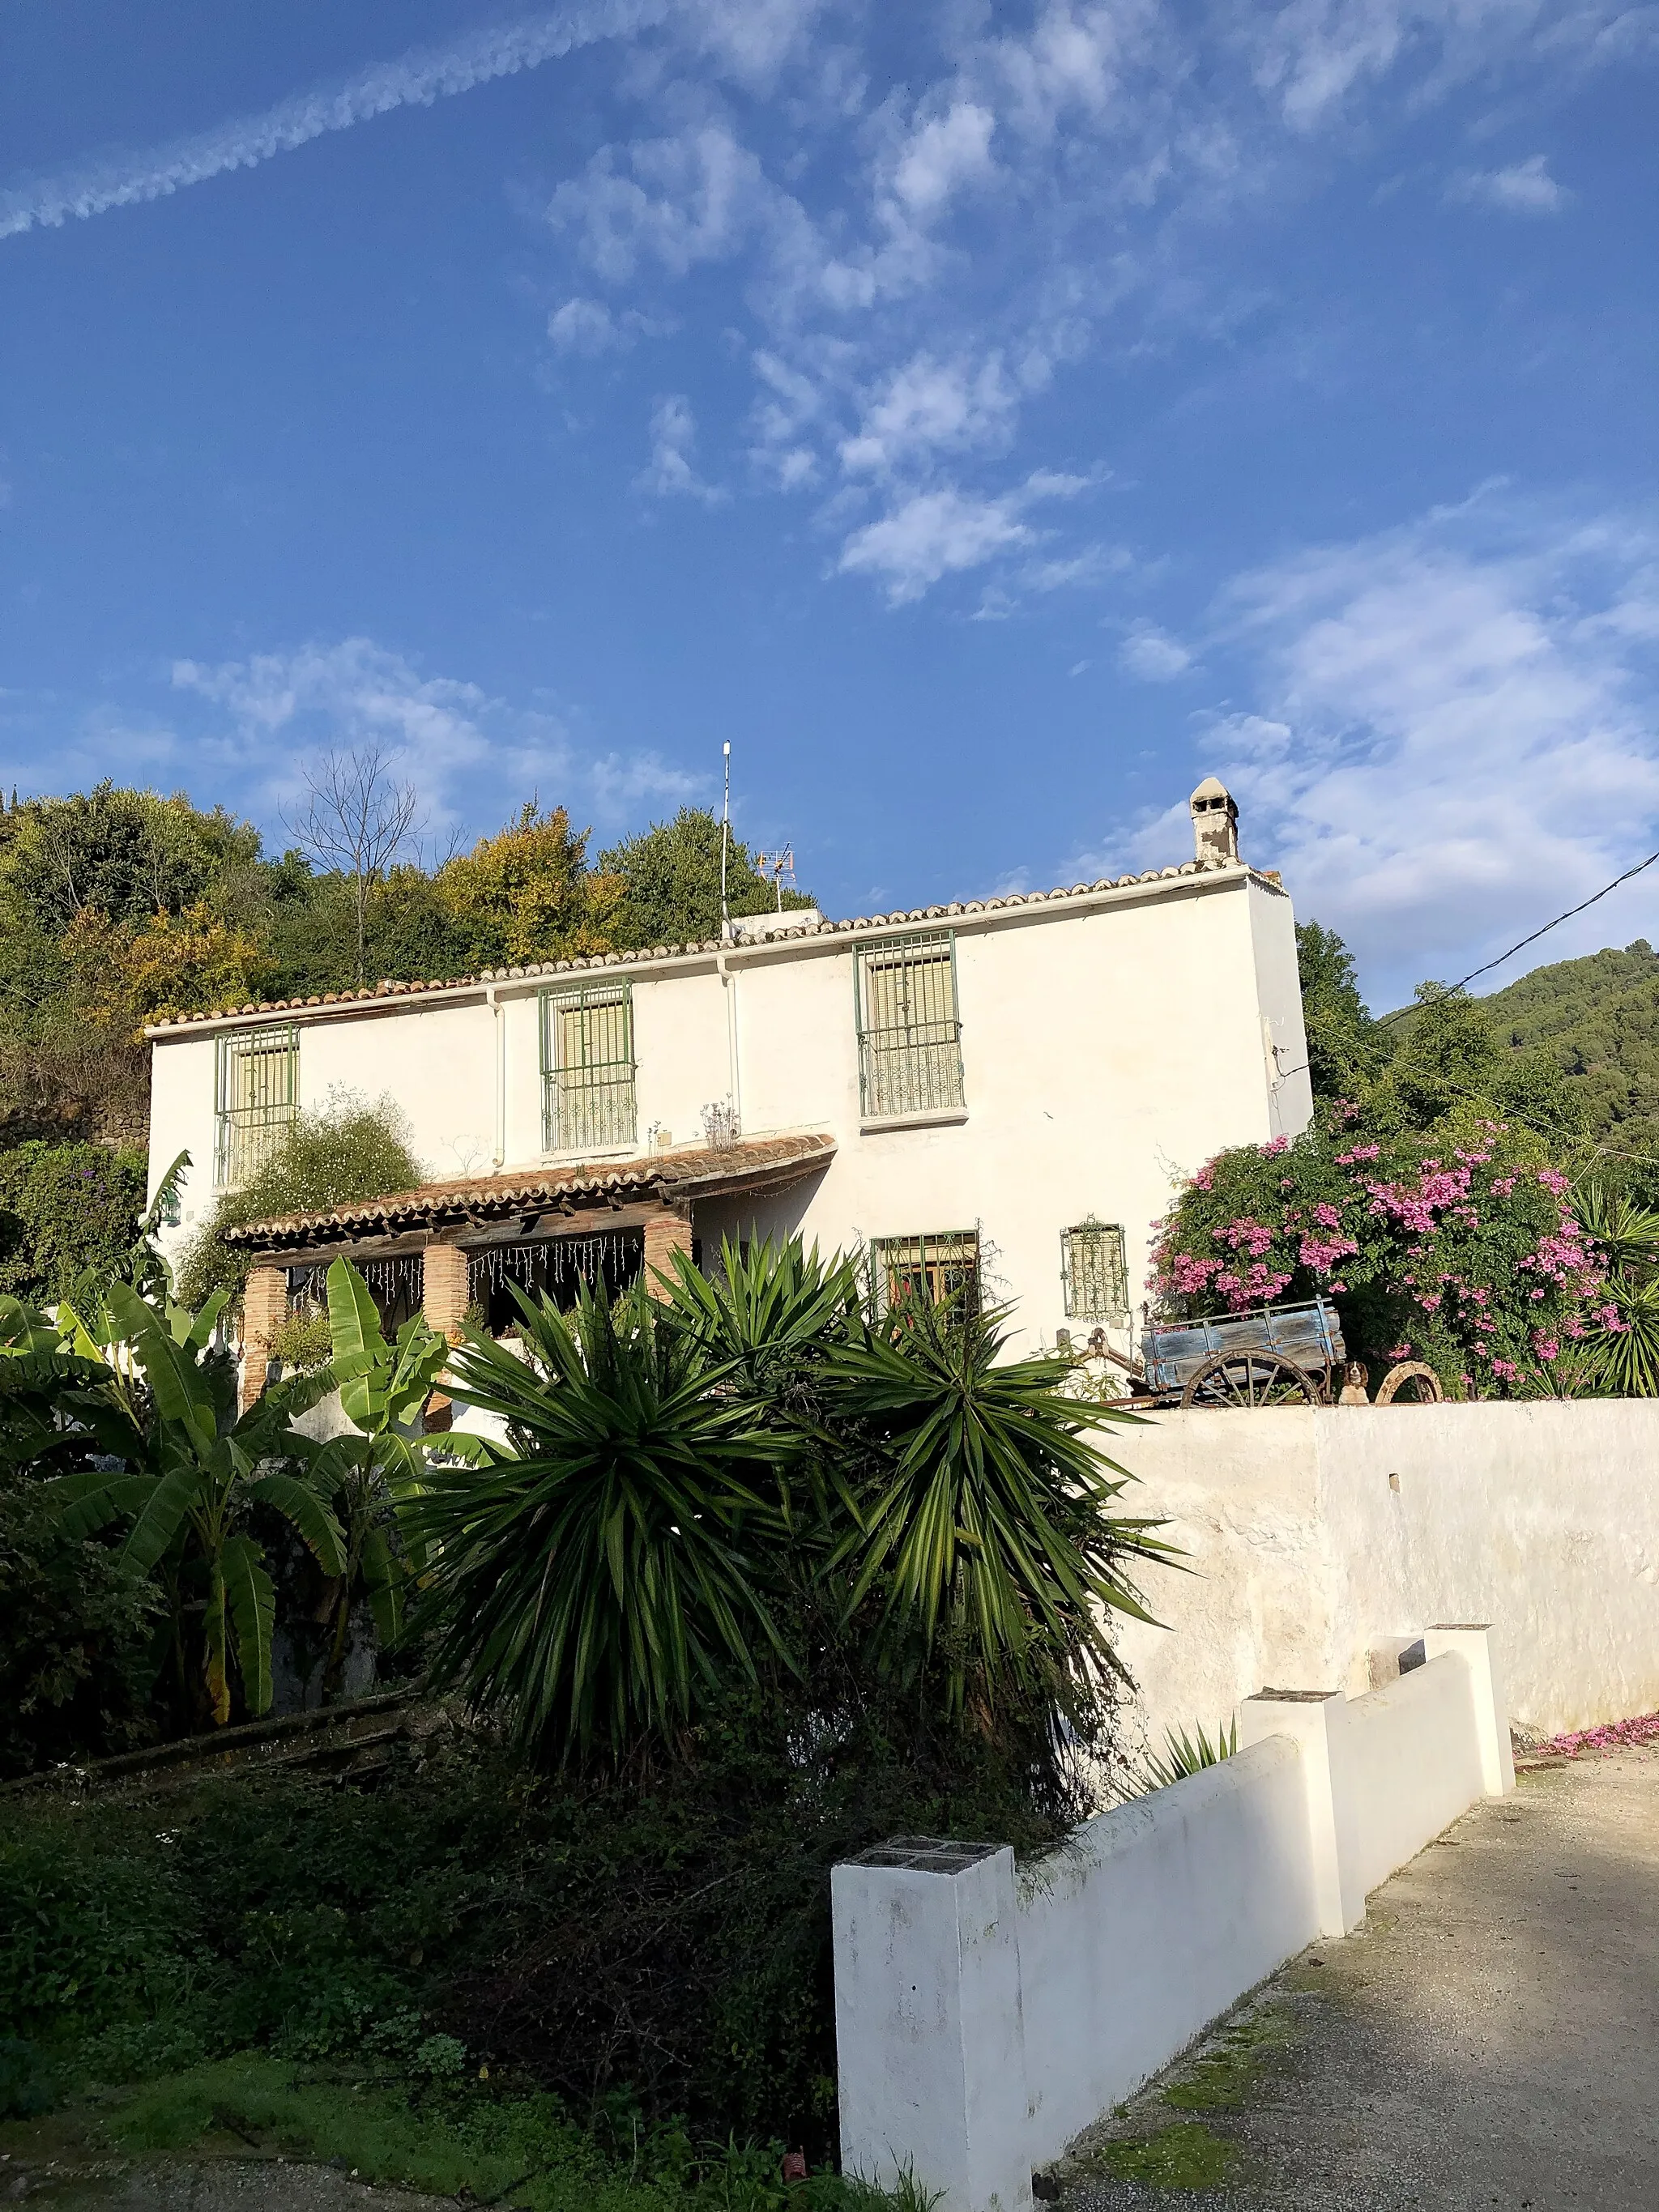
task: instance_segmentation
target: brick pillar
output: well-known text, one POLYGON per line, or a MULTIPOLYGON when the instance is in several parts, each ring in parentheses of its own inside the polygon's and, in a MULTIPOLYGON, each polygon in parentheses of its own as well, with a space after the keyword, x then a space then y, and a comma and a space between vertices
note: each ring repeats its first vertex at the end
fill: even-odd
POLYGON ((644 1229, 644 1280, 654 1296, 658 1288, 655 1279, 659 1274, 671 1281, 674 1279, 673 1254, 682 1252, 690 1259, 692 1248, 692 1231, 690 1220, 666 1207, 659 1214, 647 1218, 644 1229))
MULTIPOLYGON (((453 1344, 459 1340, 462 1324, 469 1301, 469 1268, 467 1253, 453 1243, 432 1243, 425 1246, 422 1256, 422 1308, 427 1324, 453 1344)), ((423 1422, 428 1431, 449 1430, 453 1420, 452 1401, 441 1391, 434 1391, 428 1401, 423 1422)))
POLYGON ((468 1260, 465 1252, 453 1243, 432 1243, 424 1249, 422 1298, 424 1317, 429 1326, 453 1343, 458 1341, 468 1302, 468 1260))
POLYGON ((240 1395, 240 1408, 245 1412, 258 1398, 265 1386, 272 1338, 287 1313, 288 1297, 286 1269, 268 1264, 253 1267, 246 1279, 242 1298, 242 1368, 240 1395))

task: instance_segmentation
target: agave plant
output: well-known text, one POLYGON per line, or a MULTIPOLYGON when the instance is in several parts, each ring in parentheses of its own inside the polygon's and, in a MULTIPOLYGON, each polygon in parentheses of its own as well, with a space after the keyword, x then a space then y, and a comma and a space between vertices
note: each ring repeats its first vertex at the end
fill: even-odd
POLYGON ((637 1290, 611 1306, 582 1287, 569 1315, 521 1295, 518 1349, 471 1329, 452 1355, 447 1388, 456 1400, 503 1419, 509 1438, 483 1467, 430 1467, 404 1517, 426 1553, 428 1594, 415 1622, 438 1631, 431 1663, 436 1680, 463 1685, 474 1700, 509 1707, 519 1739, 558 1759, 621 1751, 646 1735, 670 1733, 690 1716, 696 1693, 736 1674, 754 1680, 761 1653, 786 1654, 766 1594, 766 1543, 781 1530, 775 1478, 793 1450, 788 1439, 763 1426, 735 1383, 736 1363, 715 1358, 695 1334, 664 1322, 650 1297, 637 1290))
POLYGON ((1238 1749, 1236 1717, 1218 1725, 1213 1739, 1201 1723, 1190 1732, 1185 1728, 1167 1727, 1162 1750, 1146 1750, 1139 1764, 1137 1794, 1167 1786, 1234 1756, 1238 1749))
POLYGON ((291 1431, 290 1422, 332 1386, 327 1371, 272 1388, 246 1412, 238 1414, 235 1367, 213 1344, 225 1297, 218 1295, 196 1314, 173 1305, 161 1312, 119 1281, 108 1289, 104 1309, 110 1330, 106 1378, 76 1398, 76 1413, 105 1464, 56 1478, 52 1486, 71 1534, 88 1535, 122 1517, 131 1521, 123 1555, 143 1571, 158 1571, 173 1597, 175 1658, 182 1678, 189 1673, 184 1649, 187 1596, 202 1606, 200 1672, 207 1707, 216 1725, 229 1721, 237 1675, 250 1713, 264 1712, 271 1702, 270 1652, 276 1597, 261 1547, 247 1526, 255 1506, 269 1506, 287 1518, 329 1575, 343 1571, 342 1533, 329 1504, 306 1475, 320 1446, 291 1431), (129 1352, 143 1389, 119 1365, 129 1352))
POLYGON ((1134 1419, 1063 1394, 1070 1363, 1060 1358, 1004 1359, 1007 1333, 1002 1312, 949 1310, 915 1299, 830 1352, 825 1365, 829 1424, 871 1440, 872 1457, 842 1492, 851 1517, 831 1561, 848 1572, 848 1611, 879 1600, 878 1644, 896 1650, 915 1635, 927 1652, 947 1626, 956 1647, 969 1655, 988 1694, 1035 1653, 1092 1674, 1118 1671, 1106 1623, 1111 1612, 1151 1619, 1127 1571, 1129 1563, 1165 1563, 1174 1555, 1150 1520, 1115 1516, 1108 1510, 1130 1479, 1088 1434, 1102 1420, 1134 1419))
POLYGON ((1592 1183, 1582 1187, 1573 1194, 1576 1216, 1598 1249, 1608 1273, 1607 1296, 1619 1312, 1619 1326, 1592 1331, 1575 1350, 1574 1361, 1582 1386, 1613 1395, 1659 1396, 1659 1214, 1638 1206, 1625 1194, 1592 1183))

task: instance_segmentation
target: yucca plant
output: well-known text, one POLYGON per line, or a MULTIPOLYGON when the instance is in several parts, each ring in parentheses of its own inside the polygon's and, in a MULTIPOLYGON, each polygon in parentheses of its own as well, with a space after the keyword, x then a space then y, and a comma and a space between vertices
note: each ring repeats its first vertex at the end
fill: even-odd
POLYGON ((665 1325, 648 1294, 636 1290, 611 1306, 582 1286, 569 1314, 522 1295, 517 1350, 471 1328, 452 1356, 447 1389, 457 1401, 501 1418, 508 1437, 482 1467, 431 1467, 405 1521, 426 1553, 428 1589, 415 1625, 435 1630, 432 1672, 480 1703, 506 1707, 520 1741, 556 1760, 620 1754, 645 1738, 670 1736, 690 1715, 697 1693, 735 1678, 756 1680, 763 1654, 788 1661, 767 1594, 767 1547, 782 1529, 776 1480, 793 1449, 787 1439, 763 1427, 735 1382, 736 1370, 683 1328, 665 1325))
POLYGON ((1171 1559, 1152 1520, 1116 1516, 1109 1510, 1130 1479, 1090 1435, 1102 1421, 1134 1419, 1065 1395, 1069 1362, 1045 1358, 1005 1361, 1006 1315, 943 1309, 914 1299, 831 1351, 825 1364, 824 1403, 829 1427, 860 1439, 866 1449, 837 1483, 848 1518, 830 1563, 848 1575, 847 1613, 876 1603, 876 1653, 891 1657, 913 1643, 929 1655, 944 1631, 979 1677, 980 1693, 994 1698, 999 1683, 1022 1675, 1029 1658, 1095 1675, 1118 1671, 1107 1624, 1112 1613, 1150 1620, 1128 1568, 1171 1559))
POLYGON ((1619 1327, 1597 1328, 1567 1351, 1577 1388, 1615 1395, 1659 1396, 1659 1213, 1638 1206, 1625 1194, 1589 1182, 1575 1190, 1573 1202, 1577 1218, 1597 1248, 1607 1272, 1607 1300, 1618 1309, 1619 1327))

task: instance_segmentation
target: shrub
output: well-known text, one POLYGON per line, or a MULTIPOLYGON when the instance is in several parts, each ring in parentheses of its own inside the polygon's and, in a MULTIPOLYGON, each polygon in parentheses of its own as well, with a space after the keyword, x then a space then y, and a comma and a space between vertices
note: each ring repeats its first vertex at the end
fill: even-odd
POLYGON ((86 1143, 54 1145, 32 1140, 0 1153, 0 1290, 33 1303, 50 1304, 74 1294, 88 1273, 113 1273, 134 1244, 143 1210, 148 1164, 141 1153, 86 1143))
POLYGON ((179 1294, 185 1304, 200 1305, 221 1288, 239 1297, 250 1265, 247 1255, 224 1243, 223 1231, 237 1224, 292 1212, 319 1210, 414 1188, 423 1179, 420 1164, 408 1146, 406 1125, 394 1103, 386 1097, 373 1104, 349 1093, 335 1092, 325 1107, 301 1114, 258 1173, 239 1188, 221 1193, 179 1264, 179 1294))

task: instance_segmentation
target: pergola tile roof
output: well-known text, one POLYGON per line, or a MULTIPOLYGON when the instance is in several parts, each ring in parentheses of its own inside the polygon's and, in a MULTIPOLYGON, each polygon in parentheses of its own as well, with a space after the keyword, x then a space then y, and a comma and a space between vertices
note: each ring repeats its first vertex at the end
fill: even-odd
POLYGON ((829 1164, 836 1149, 828 1133, 810 1133, 647 1153, 627 1160, 582 1163, 444 1182, 327 1209, 235 1224, 222 1231, 225 1242, 240 1246, 278 1249, 472 1222, 483 1224, 519 1213, 610 1207, 654 1199, 670 1204, 781 1188, 829 1164))
POLYGON ((383 981, 375 987, 298 999, 251 1002, 204 1012, 157 1019, 145 1029, 151 1038, 233 1018, 262 1018, 319 1008, 380 1005, 389 1000, 596 969, 634 968, 663 959, 729 952, 748 954, 792 943, 952 920, 1215 872, 1243 873, 1279 889, 1277 877, 1239 862, 1211 859, 1040 891, 1019 893, 775 930, 763 938, 724 945, 717 939, 484 969, 475 975, 428 981, 383 981))

